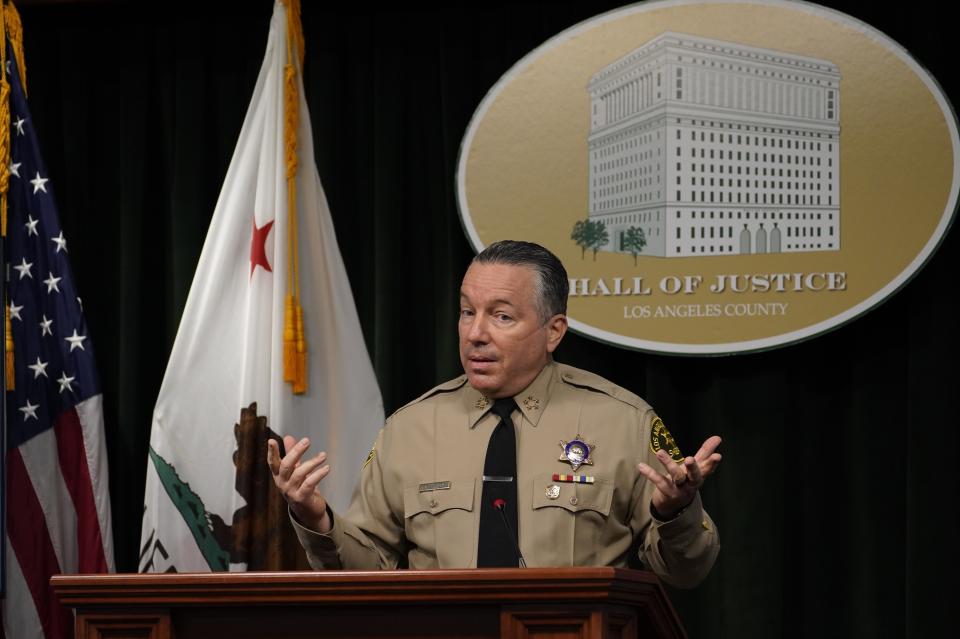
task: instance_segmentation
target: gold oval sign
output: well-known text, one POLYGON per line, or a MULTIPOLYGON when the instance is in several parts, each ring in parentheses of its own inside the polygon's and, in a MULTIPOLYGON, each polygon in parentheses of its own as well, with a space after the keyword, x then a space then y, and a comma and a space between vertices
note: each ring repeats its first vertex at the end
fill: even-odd
POLYGON ((570 276, 569 325, 582 334, 628 348, 681 354, 717 354, 766 349, 810 338, 865 313, 902 287, 931 256, 951 223, 958 195, 958 132, 951 106, 933 78, 899 45, 868 25, 836 11, 806 3, 763 1, 727 3, 666 0, 631 6, 596 17, 559 34, 519 61, 491 90, 476 111, 463 140, 457 173, 458 203, 465 231, 476 251, 504 237, 540 242, 561 257, 570 276))

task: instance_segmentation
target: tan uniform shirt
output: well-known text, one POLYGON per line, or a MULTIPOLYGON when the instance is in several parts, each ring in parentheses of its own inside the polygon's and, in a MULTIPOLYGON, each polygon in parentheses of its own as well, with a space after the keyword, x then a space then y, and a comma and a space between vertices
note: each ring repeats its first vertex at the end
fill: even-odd
MULTIPOLYGON (((641 398, 593 374, 550 362, 526 390, 515 397, 519 409, 512 413, 517 435, 518 477, 518 530, 521 551, 528 566, 626 566, 628 551, 635 536, 641 536, 639 555, 644 565, 673 585, 690 587, 700 582, 711 569, 720 547, 716 527, 702 508, 699 495, 678 517, 666 523, 653 519, 648 508, 654 487, 637 470, 638 461, 661 467, 650 446, 650 427, 656 415, 641 398), (590 455, 593 465, 582 465, 576 473, 595 477, 592 484, 554 482, 553 473, 574 474, 570 464, 561 460, 561 443, 578 437, 595 448, 590 455)), ((488 440, 499 420, 490 410, 492 403, 460 377, 437 387, 393 414, 379 435, 345 516, 335 516, 333 529, 323 536, 293 522, 312 566, 319 569, 463 568, 476 566, 483 468, 488 440)))

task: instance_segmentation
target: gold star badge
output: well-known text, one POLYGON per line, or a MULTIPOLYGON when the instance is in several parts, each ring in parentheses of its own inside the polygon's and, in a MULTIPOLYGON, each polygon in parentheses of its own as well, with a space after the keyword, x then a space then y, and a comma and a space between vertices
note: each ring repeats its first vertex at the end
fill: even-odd
POLYGON ((540 399, 531 396, 529 396, 522 401, 525 408, 529 410, 539 410, 540 399))
POLYGON ((482 396, 476 400, 475 404, 475 408, 479 410, 484 410, 489 403, 489 400, 485 397, 482 396))

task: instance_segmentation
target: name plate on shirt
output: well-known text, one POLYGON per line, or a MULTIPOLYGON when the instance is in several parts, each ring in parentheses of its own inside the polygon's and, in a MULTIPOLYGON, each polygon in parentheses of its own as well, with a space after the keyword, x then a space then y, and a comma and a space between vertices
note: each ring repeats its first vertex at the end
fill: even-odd
POLYGON ((436 482, 425 483, 419 484, 418 489, 419 493, 441 490, 449 490, 451 487, 451 481, 440 481, 436 482))

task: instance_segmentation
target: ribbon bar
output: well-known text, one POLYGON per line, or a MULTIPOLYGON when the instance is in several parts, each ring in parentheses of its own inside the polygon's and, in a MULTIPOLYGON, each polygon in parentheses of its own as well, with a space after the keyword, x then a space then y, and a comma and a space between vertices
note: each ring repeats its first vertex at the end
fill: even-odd
POLYGON ((552 479, 557 482, 572 483, 591 484, 595 483, 595 479, 593 476, 561 474, 553 474, 552 479))

